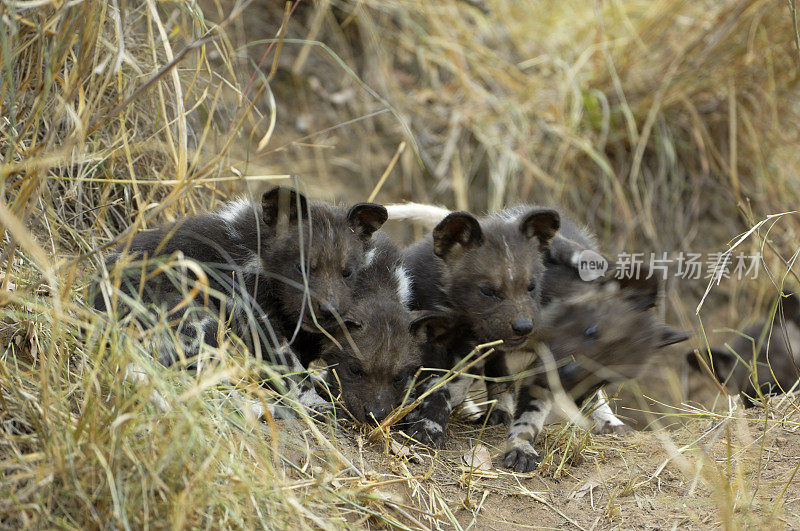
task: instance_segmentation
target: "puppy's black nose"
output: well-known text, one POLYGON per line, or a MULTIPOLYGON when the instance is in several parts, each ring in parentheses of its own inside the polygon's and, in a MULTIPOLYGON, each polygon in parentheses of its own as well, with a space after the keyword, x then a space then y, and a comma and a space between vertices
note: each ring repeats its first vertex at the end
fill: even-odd
POLYGON ((519 335, 526 335, 530 333, 533 329, 533 322, 529 319, 518 319, 512 323, 512 328, 515 333, 519 335))
POLYGON ((319 312, 323 318, 330 318, 334 317, 334 314, 338 313, 338 306, 334 302, 330 301, 323 301, 319 307, 319 312))

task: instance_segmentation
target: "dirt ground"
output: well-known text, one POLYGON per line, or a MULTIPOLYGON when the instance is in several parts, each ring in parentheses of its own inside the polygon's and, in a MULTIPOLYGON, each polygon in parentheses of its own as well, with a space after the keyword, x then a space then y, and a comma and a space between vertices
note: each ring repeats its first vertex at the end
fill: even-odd
MULTIPOLYGON (((550 425, 539 437, 537 448, 544 448, 544 459, 539 470, 526 474, 513 473, 502 466, 502 445, 506 427, 483 427, 461 422, 452 423, 446 448, 436 454, 420 449, 403 458, 390 451, 385 440, 369 444, 366 435, 340 428, 337 439, 342 452, 371 482, 382 485, 374 494, 387 497, 419 524, 446 528, 495 529, 541 528, 562 529, 675 529, 742 528, 794 528, 800 526, 800 478, 794 477, 800 467, 800 401, 796 398, 788 400, 775 399, 772 414, 760 408, 734 410, 730 417, 725 413, 691 415, 689 407, 682 413, 684 421, 667 429, 634 432, 628 435, 594 435, 559 424, 550 425), (479 444, 485 445, 492 457, 489 470, 469 469, 464 459, 479 444)), ((349 470, 331 481, 335 488, 349 488, 349 470)))

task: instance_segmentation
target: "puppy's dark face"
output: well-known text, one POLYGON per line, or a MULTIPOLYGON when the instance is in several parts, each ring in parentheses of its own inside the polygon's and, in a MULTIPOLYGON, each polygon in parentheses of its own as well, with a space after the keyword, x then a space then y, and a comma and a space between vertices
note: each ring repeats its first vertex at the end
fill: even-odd
POLYGON ((710 356, 707 351, 701 348, 699 355, 702 361, 698 358, 694 351, 687 353, 687 360, 690 367, 704 375, 710 370, 718 382, 726 387, 727 391, 731 394, 735 394, 744 390, 748 381, 750 374, 749 368, 743 360, 739 360, 736 354, 726 349, 711 349, 710 356))
POLYGON ((358 204, 347 210, 320 203, 310 203, 291 189, 276 188, 266 193, 262 199, 263 220, 275 239, 269 246, 269 270, 278 278, 273 293, 285 315, 293 320, 302 319, 302 328, 311 332, 319 332, 319 326, 330 329, 336 326, 337 318, 350 310, 353 302, 353 291, 359 270, 363 267, 371 236, 386 219, 386 211, 382 206, 368 203, 358 204))
POLYGON ((758 383, 763 393, 768 394, 790 389, 800 376, 798 369, 800 362, 800 302, 794 293, 779 298, 779 303, 772 321, 762 321, 746 328, 739 334, 730 339, 730 344, 726 343, 725 347, 713 348, 709 352, 704 348, 699 349, 699 360, 694 351, 687 354, 688 365, 706 375, 711 370, 715 378, 732 394, 743 392, 751 397, 756 397, 754 381, 758 383), (753 360, 754 350, 758 346, 757 358, 753 360))
POLYGON ((440 223, 433 232, 434 252, 444 263, 443 284, 450 306, 465 319, 482 343, 502 339, 505 344, 499 348, 513 349, 523 344, 537 326, 540 301, 541 278, 544 272, 542 257, 547 245, 556 233, 559 225, 559 216, 553 210, 532 210, 513 220, 491 218, 481 224, 470 214, 459 212, 451 214, 440 223))
POLYGON ((583 382, 587 387, 610 381, 620 381, 638 376, 646 368, 656 349, 686 340, 688 334, 657 322, 643 298, 641 290, 622 287, 616 280, 602 283, 587 283, 583 291, 566 299, 553 302, 543 310, 544 327, 540 333, 541 339, 549 348, 557 364, 561 365, 567 361, 571 362, 561 376, 565 387, 572 387, 583 382))
POLYGON ((349 335, 342 331, 335 336, 342 346, 341 350, 331 343, 326 347, 322 357, 331 368, 329 382, 339 393, 348 411, 360 422, 380 422, 401 403, 415 374, 421 365, 421 349, 426 339, 426 326, 433 318, 425 315, 416 317, 398 302, 389 300, 374 300, 353 316, 358 322, 348 322, 349 335))

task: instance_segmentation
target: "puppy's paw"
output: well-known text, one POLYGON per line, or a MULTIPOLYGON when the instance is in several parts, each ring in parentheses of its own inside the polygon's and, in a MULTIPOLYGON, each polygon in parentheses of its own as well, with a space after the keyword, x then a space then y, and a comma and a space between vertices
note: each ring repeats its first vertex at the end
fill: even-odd
MULTIPOLYGON (((268 404, 267 408, 270 416, 275 420, 284 420, 297 419, 298 415, 296 411, 289 407, 283 405, 273 404, 268 404)), ((260 412, 259 418, 263 420, 267 418, 266 414, 260 403, 256 406, 249 409, 252 414, 257 414, 260 412)))
POLYGON ((495 408, 485 414, 476 422, 482 425, 485 421, 486 426, 503 425, 509 426, 513 419, 510 412, 495 408))
POLYGON ((429 419, 417 419, 409 422, 404 429, 406 434, 416 441, 424 445, 434 448, 439 448, 443 447, 446 437, 446 426, 429 419))
POLYGON ((635 432, 636 430, 623 423, 618 424, 607 421, 596 425, 592 429, 593 434, 608 434, 627 435, 635 432))
POLYGON ((319 421, 325 421, 335 416, 336 412, 334 404, 329 402, 324 401, 317 403, 308 406, 307 412, 312 419, 319 421))
POLYGON ((541 458, 530 443, 525 442, 511 448, 505 453, 504 460, 505 466, 517 472, 522 473, 530 472, 536 469, 541 461, 541 458))
POLYGON ((333 403, 321 397, 314 387, 304 385, 299 387, 296 391, 298 404, 305 409, 309 416, 316 420, 323 421, 334 416, 335 411, 335 407, 333 403))

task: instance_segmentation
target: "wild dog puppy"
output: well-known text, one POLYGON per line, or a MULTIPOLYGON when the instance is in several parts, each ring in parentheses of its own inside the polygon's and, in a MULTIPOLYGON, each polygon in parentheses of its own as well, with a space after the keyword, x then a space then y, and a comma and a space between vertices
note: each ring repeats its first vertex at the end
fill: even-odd
MULTIPOLYGON (((177 321, 178 353, 172 345, 162 344, 157 355, 162 364, 172 364, 179 356, 194 357, 200 344, 216 345, 220 322, 230 322, 234 330, 248 345, 254 354, 294 372, 301 370, 320 354, 323 331, 336 330, 341 317, 350 310, 359 271, 364 269, 373 234, 388 217, 383 206, 364 202, 347 209, 308 199, 292 189, 277 186, 263 194, 260 204, 237 200, 214 212, 192 216, 154 230, 140 232, 108 259, 108 269, 124 256, 136 258, 137 263, 126 266, 120 274, 120 289, 115 291, 109 278, 100 281, 94 300, 95 308, 129 313, 135 306, 155 307, 173 323, 177 321), (190 267, 178 277, 160 274, 168 257, 180 255, 190 267), (197 291, 198 279, 207 276, 209 289, 197 291)), ((298 389, 299 399, 305 405, 325 404, 313 389, 298 389)), ((140 312, 138 319, 147 321, 140 312)))
POLYGON ((410 311, 411 281, 402 263, 399 250, 385 235, 379 232, 373 238, 372 246, 366 256, 366 266, 359 272, 351 310, 342 318, 348 326, 335 331, 336 343, 329 341, 323 345, 321 357, 329 366, 328 381, 334 392, 339 392, 347 409, 358 422, 382 421, 404 398, 411 382, 421 365, 423 345, 436 342, 436 337, 451 324, 449 317, 441 312, 410 311))
MULTIPOLYGON (((586 228, 582 228, 557 208, 560 220, 560 229, 548 246, 544 255, 545 271, 542 277, 540 304, 544 306, 557 302, 582 290, 584 282, 578 274, 578 261, 582 252, 586 250, 594 251, 599 255, 597 237, 586 228)), ((496 403, 493 409, 505 410, 509 407, 505 404, 512 404, 512 411, 515 398, 515 387, 511 385, 499 385, 493 382, 507 380, 509 376, 507 354, 499 354, 493 364, 487 364, 485 370, 488 398, 496 403)), ((522 362, 529 361, 539 339, 538 336, 517 350, 517 358, 522 358, 522 362)), ((532 208, 543 208, 522 205, 505 209, 500 213, 505 219, 513 220, 532 208)), ((594 411, 600 412, 606 417, 613 418, 612 423, 625 426, 613 414, 607 404, 601 403, 594 411)), ((502 416, 499 420, 508 425, 511 421, 511 414, 502 416)), ((493 411, 488 418, 488 424, 498 424, 492 416, 493 411)))
MULTIPOLYGON (((422 363, 427 367, 449 370, 456 366, 478 344, 503 339, 499 351, 517 349, 526 342, 534 329, 540 304, 541 286, 540 281, 544 271, 543 256, 559 228, 559 214, 552 209, 530 208, 521 214, 504 212, 480 220, 468 212, 453 212, 440 221, 430 234, 403 252, 403 259, 411 278, 411 308, 418 310, 445 310, 452 313, 455 321, 451 331, 436 346, 431 348, 422 363)), ((439 445, 444 441, 447 420, 453 407, 463 400, 471 381, 466 377, 461 377, 429 395, 427 400, 407 417, 410 435, 425 443, 439 445)), ((497 422, 510 419, 512 404, 505 404, 506 409, 496 408, 497 422)), ((503 361, 503 357, 488 357, 486 368, 503 361)), ((489 371, 493 373, 508 372, 501 367, 489 371)), ((426 383, 427 389, 436 382, 431 379, 426 383)), ((483 366, 474 366, 472 372, 482 370, 483 366)))
MULTIPOLYGON (((553 300, 541 310, 541 328, 537 334, 542 362, 537 364, 541 369, 521 382, 515 416, 506 441, 505 465, 520 472, 534 470, 541 459, 532 445, 553 407, 554 383, 570 400, 580 402, 598 391, 598 407, 592 414, 600 432, 611 431, 622 422, 611 413, 602 385, 635 378, 643 372, 657 349, 686 340, 688 334, 658 322, 649 308, 656 304, 655 277, 648 280, 627 279, 623 280, 610 279, 576 284, 562 297, 553 300)), ((551 275, 569 275, 572 271, 556 266, 551 275)))
MULTIPOLYGON (((497 385, 491 379, 508 378, 506 359, 507 351, 529 353, 543 343, 550 345, 558 360, 558 376, 563 379, 563 387, 573 395, 580 397, 601 386, 602 380, 589 378, 587 366, 600 370, 599 374, 619 374, 614 364, 630 349, 633 369, 643 366, 640 345, 648 345, 655 348, 685 339, 685 334, 668 328, 660 329, 654 325, 642 328, 642 336, 616 336, 614 331, 651 323, 653 318, 647 310, 655 305, 658 288, 655 278, 645 281, 631 280, 608 283, 600 291, 600 282, 586 283, 579 277, 577 266, 581 252, 588 249, 597 252, 596 238, 588 230, 580 228, 560 212, 561 228, 548 244, 545 254, 546 271, 541 279, 541 300, 548 317, 538 323, 539 330, 526 343, 497 354, 484 368, 490 400, 496 401, 492 414, 500 412, 496 417, 508 424, 510 414, 504 414, 514 402, 514 387, 497 385), (573 323, 573 315, 593 318, 610 310, 606 318, 615 316, 619 323, 599 322, 580 328, 581 319, 573 323), (584 360, 583 365, 564 362, 574 354, 584 360), (582 343, 595 341, 599 332, 604 338, 587 350, 582 343), (611 364, 610 368, 601 371, 603 364, 611 364), (569 348, 579 349, 571 354, 569 348)), ((528 396, 521 399, 516 409, 515 420, 509 435, 507 462, 510 467, 526 471, 536 466, 538 456, 532 446, 533 440, 540 430, 552 406, 552 396, 548 388, 550 382, 539 378, 527 382, 524 386, 528 396)), ((627 428, 610 410, 607 399, 602 391, 598 393, 597 407, 591 412, 596 431, 607 432, 627 428)), ((443 210, 435 206, 427 211, 420 205, 388 205, 390 218, 413 219, 429 221, 425 214, 440 215, 443 210)), ((495 216, 511 224, 534 206, 522 206, 508 209, 495 216)), ((445 400, 438 400, 447 407, 439 416, 445 419, 456 402, 445 390, 445 400)), ((438 413, 430 412, 423 414, 425 403, 418 414, 427 418, 426 423, 435 427, 431 419, 438 413)), ((486 420, 490 423, 497 421, 490 416, 486 420)), ((436 424, 444 426, 439 417, 436 424)))
MULTIPOLYGON (((559 210, 561 218, 561 229, 550 245, 545 259, 546 269, 542 286, 542 306, 548 306, 554 304, 558 305, 573 295, 582 294, 587 295, 592 293, 591 286, 597 286, 603 281, 595 279, 593 285, 581 278, 579 271, 581 255, 586 251, 592 252, 597 257, 602 257, 596 237, 587 227, 581 227, 559 210)), ((647 271, 643 271, 640 278, 626 279, 620 282, 626 289, 620 291, 619 296, 633 304, 636 309, 643 312, 655 307, 658 296, 658 284, 654 276, 646 280, 647 271)), ((596 396, 596 402, 589 413, 593 431, 599 433, 625 432, 632 430, 615 416, 608 403, 605 393, 601 391, 596 396)), ((559 375, 569 380, 568 367, 559 368, 559 375)), ((621 311, 618 319, 622 321, 633 315, 621 311)), ((521 213, 521 206, 507 210, 511 213, 521 213)), ((591 306, 593 298, 588 295, 585 304, 591 306)), ((619 356, 619 353, 610 352, 605 355, 606 359, 610 356, 619 356)), ((497 373, 486 376, 501 377, 507 375, 497 373)), ((543 340, 540 333, 536 340, 543 340)), ((514 389, 509 389, 506 393, 512 393, 514 389)), ((621 328, 625 327, 626 323, 622 323, 621 328)))
MULTIPOLYGON (((737 335, 728 347, 710 349, 710 360, 702 349, 699 355, 707 366, 712 369, 717 380, 725 386, 729 393, 740 395, 745 408, 753 407, 759 398, 759 390, 763 395, 785 393, 794 387, 800 376, 800 300, 795 293, 779 297, 779 305, 771 322, 763 321, 746 328, 741 335, 737 335)), ((687 355, 690 366, 699 371, 704 371, 697 356, 694 351, 687 355)))

